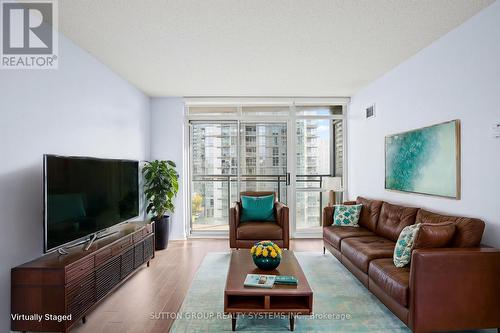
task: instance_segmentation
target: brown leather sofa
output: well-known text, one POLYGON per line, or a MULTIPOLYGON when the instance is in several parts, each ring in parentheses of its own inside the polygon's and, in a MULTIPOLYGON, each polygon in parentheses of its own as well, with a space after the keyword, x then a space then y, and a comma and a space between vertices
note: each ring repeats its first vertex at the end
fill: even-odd
MULTIPOLYGON (((274 207, 275 217, 275 221, 247 221, 241 222, 240 219, 242 209, 241 205, 241 201, 235 202, 230 209, 229 234, 231 248, 251 248, 255 242, 263 240, 271 240, 282 248, 289 248, 289 210, 286 205, 275 200, 274 207)), ((241 192, 239 196, 264 196, 273 195, 277 198, 276 192, 241 192)))
POLYGON ((323 232, 324 250, 327 249, 400 319, 414 332, 433 332, 500 327, 500 250, 479 245, 485 226, 483 221, 471 218, 441 215, 417 208, 395 205, 385 202, 358 197, 355 202, 349 202, 345 204, 363 204, 358 227, 332 226, 334 207, 325 207, 323 213, 323 232), (453 222, 456 229, 450 242, 442 248, 413 249, 410 265, 398 269, 393 263, 393 251, 400 232, 406 226, 416 223, 425 223, 439 224, 453 222))

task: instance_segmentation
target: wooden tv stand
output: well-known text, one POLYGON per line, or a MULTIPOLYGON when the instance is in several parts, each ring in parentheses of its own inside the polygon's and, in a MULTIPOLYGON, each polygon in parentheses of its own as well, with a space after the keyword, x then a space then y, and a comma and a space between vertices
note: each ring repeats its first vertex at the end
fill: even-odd
POLYGON ((117 232, 96 241, 87 251, 83 250, 85 244, 68 250, 69 254, 61 255, 56 251, 11 269, 11 315, 19 314, 19 318, 11 318, 11 327, 12 331, 67 332, 81 319, 85 323, 85 315, 96 305, 122 283, 145 262, 149 267, 149 260, 154 257, 154 225, 149 223, 135 222, 131 222, 115 227, 117 232), (38 320, 40 314, 42 319, 38 320))

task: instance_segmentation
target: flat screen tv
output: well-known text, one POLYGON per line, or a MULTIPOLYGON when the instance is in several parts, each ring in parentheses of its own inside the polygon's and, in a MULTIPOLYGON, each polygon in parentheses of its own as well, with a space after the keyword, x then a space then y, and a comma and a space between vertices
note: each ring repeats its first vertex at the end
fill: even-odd
POLYGON ((44 155, 44 252, 49 252, 69 243, 84 239, 90 235, 94 234, 137 216, 139 212, 139 192, 138 188, 139 174, 139 161, 104 159, 81 157, 67 157, 51 155, 44 155))

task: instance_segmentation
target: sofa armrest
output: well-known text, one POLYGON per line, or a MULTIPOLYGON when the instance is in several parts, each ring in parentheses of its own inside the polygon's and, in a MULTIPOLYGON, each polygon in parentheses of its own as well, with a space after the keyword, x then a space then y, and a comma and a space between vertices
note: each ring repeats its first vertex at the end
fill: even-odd
POLYGON ((409 322, 414 332, 447 331, 480 328, 500 328, 500 250, 492 248, 442 248, 440 249, 418 249, 412 252, 410 275, 410 315, 409 322))
POLYGON ((284 204, 280 202, 276 202, 275 205, 276 212, 277 222, 282 228, 283 232, 283 242, 284 246, 283 247, 288 249, 289 247, 289 207, 284 204))
POLYGON ((323 211, 322 222, 322 226, 325 227, 329 226, 333 224, 333 219, 334 207, 332 206, 326 206, 328 207, 324 207, 323 211))
POLYGON ((240 221, 241 207, 239 202, 235 202, 230 208, 229 217, 229 230, 230 248, 236 248, 236 242, 237 238, 236 235, 236 231, 238 227, 240 221))

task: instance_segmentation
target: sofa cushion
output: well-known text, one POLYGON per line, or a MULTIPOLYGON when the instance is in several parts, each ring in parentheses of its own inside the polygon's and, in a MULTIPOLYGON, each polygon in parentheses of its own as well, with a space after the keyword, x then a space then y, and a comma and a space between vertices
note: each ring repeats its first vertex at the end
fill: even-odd
POLYGON ((399 236, 394 250, 393 260, 395 267, 403 267, 410 263, 412 250, 416 236, 420 228, 421 224, 415 224, 404 227, 399 236))
POLYGON ((242 222, 238 225, 237 230, 237 239, 246 240, 268 240, 283 239, 283 230, 277 223, 273 222, 261 222, 249 221, 247 222, 242 222))
POLYGON ((368 275, 371 280, 370 283, 374 282, 379 287, 389 296, 401 305, 407 307, 408 307, 409 293, 410 266, 399 268, 395 266, 390 258, 384 258, 382 259, 375 259, 370 262, 368 275))
POLYGON ((451 241, 455 232, 455 224, 452 222, 446 222, 437 224, 424 223, 420 224, 420 228, 414 240, 413 249, 426 248, 437 248, 446 247, 451 241))
POLYGON ((454 222, 456 228, 453 237, 449 246, 454 247, 474 247, 479 246, 484 231, 485 225, 483 221, 475 218, 452 216, 443 215, 420 209, 416 217, 416 223, 435 223, 454 222))
POLYGON ((383 237, 396 242, 403 228, 409 225, 414 224, 418 208, 407 207, 403 206, 395 205, 384 202, 382 206, 378 222, 377 223, 376 234, 383 237))
POLYGON ((339 251, 341 247, 341 241, 346 238, 364 236, 374 236, 374 233, 362 227, 347 227, 333 226, 323 227, 323 238, 332 245, 339 251))
POLYGON ((361 211, 362 205, 336 205, 335 208, 333 218, 333 225, 338 226, 343 226, 358 227, 359 216, 361 211))
POLYGON ((371 260, 381 258, 392 258, 394 250, 395 243, 380 236, 363 236, 359 237, 355 237, 342 240, 341 245, 341 253, 362 271, 368 274, 368 265, 371 260))
POLYGON ((372 200, 361 197, 358 197, 356 201, 357 204, 362 204, 362 207, 358 224, 361 226, 366 228, 371 231, 375 232, 381 209, 383 202, 378 200, 372 200))

